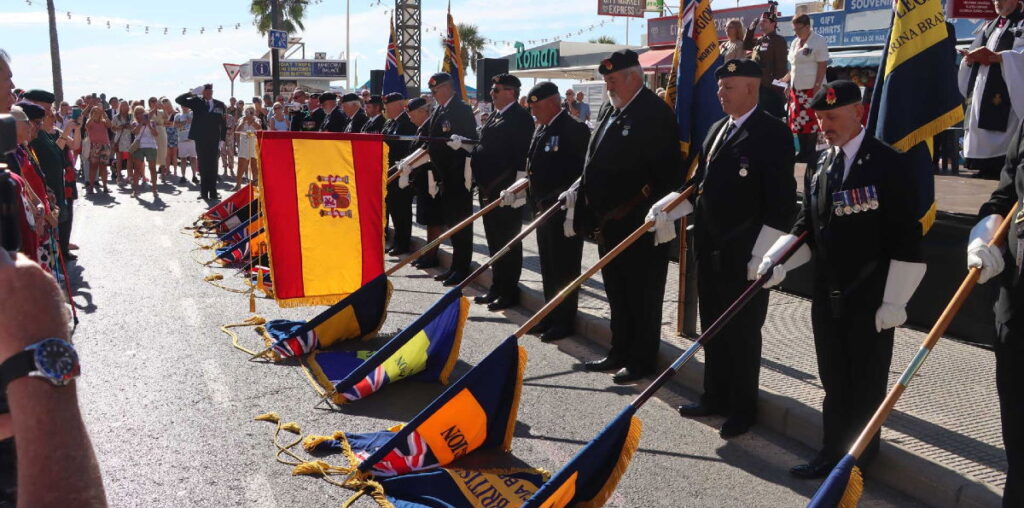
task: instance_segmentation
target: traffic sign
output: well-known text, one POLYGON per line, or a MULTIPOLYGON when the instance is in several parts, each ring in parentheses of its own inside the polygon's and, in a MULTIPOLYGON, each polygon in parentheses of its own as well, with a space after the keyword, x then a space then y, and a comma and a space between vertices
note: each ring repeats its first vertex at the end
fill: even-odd
POLYGON ((279 49, 286 50, 288 42, 288 35, 286 31, 280 30, 275 30, 271 29, 268 33, 268 47, 274 49, 279 49))
POLYGON ((233 82, 240 72, 241 66, 242 65, 238 64, 224 63, 223 66, 230 80, 233 82))

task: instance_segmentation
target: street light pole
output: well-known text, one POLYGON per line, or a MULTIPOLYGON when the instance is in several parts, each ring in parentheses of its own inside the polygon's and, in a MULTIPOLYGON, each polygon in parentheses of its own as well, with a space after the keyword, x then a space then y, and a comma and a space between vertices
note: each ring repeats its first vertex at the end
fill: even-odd
POLYGON ((346 0, 346 48, 345 52, 346 56, 346 92, 351 89, 350 66, 352 59, 350 48, 350 0, 346 0))
MULTIPOLYGON (((271 48, 272 74, 272 94, 275 101, 280 92, 280 80, 279 65, 280 59, 278 50, 275 48, 271 48)), ((279 0, 270 0, 271 8, 271 28, 278 31, 280 24, 280 11, 279 0)))

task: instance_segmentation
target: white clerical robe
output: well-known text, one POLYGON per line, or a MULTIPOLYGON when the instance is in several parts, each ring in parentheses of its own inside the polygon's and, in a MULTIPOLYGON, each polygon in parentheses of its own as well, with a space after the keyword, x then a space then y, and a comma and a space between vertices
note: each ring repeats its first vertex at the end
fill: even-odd
MULTIPOLYGON (((1024 114, 1024 32, 1018 31, 1011 50, 1002 51, 1002 73, 1008 89, 1012 106, 1006 131, 1000 132, 976 127, 979 120, 979 108, 969 107, 965 124, 964 157, 979 159, 997 157, 1005 155, 1012 135, 1024 114)), ((973 104, 980 104, 990 70, 990 66, 982 65, 979 70, 971 98, 966 96, 972 68, 966 64, 966 60, 961 60, 958 77, 960 92, 973 104)), ((1012 27, 1008 24, 1002 28, 997 28, 989 38, 986 45, 989 49, 994 50, 1004 30, 1020 30, 1020 26, 1012 27)), ((976 49, 972 43, 971 50, 976 49)))

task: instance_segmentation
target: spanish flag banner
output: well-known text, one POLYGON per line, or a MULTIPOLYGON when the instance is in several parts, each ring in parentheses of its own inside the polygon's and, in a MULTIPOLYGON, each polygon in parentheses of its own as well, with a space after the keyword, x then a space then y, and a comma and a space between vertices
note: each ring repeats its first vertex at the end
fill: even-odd
POLYGON ((260 166, 259 192, 270 246, 270 268, 275 287, 274 296, 281 307, 334 304, 383 273, 385 171, 388 159, 387 147, 380 135, 271 131, 260 131, 260 166))
POLYGON ((941 0, 895 0, 894 5, 893 20, 874 88, 867 130, 880 140, 907 154, 907 164, 912 167, 917 185, 917 206, 923 233, 927 233, 934 221, 936 211, 933 168, 928 146, 935 135, 963 120, 963 100, 957 84, 955 37, 951 27, 947 27, 941 0))
POLYGON ((252 184, 248 184, 225 199, 209 208, 201 217, 204 219, 219 221, 224 219, 249 202, 252 198, 252 184))
POLYGON ((314 353, 308 360, 308 368, 320 388, 321 394, 333 392, 332 400, 339 404, 359 400, 376 392, 386 385, 407 378, 422 381, 438 381, 447 385, 450 373, 458 358, 463 330, 469 312, 469 302, 456 287, 451 290, 422 315, 375 352, 357 351, 322 351, 314 353))
POLYGON ((526 362, 526 351, 517 345, 515 336, 510 336, 408 423, 375 433, 352 433, 336 432, 331 436, 307 436, 302 443, 307 452, 341 452, 359 473, 359 478, 396 476, 441 467, 479 448, 495 448, 509 452, 517 414, 522 380, 526 362))
MULTIPOLYGON (((496 508, 517 508, 547 480, 549 474, 543 470, 524 468, 493 470, 456 469, 443 468, 435 470, 382 479, 380 483, 386 502, 395 508, 496 508)), ((384 503, 378 503, 382 506, 390 506, 384 503)))
POLYGON ((619 480, 626 470, 638 446, 642 428, 642 421, 635 416, 636 409, 632 406, 628 406, 568 463, 523 504, 523 508, 561 508, 569 506, 579 506, 596 507, 602 506, 613 493, 619 480))

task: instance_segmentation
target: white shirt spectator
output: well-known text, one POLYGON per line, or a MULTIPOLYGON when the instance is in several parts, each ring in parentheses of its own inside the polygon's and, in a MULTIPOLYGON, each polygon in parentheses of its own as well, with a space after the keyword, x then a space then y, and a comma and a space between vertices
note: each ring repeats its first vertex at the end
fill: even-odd
POLYGON ((805 44, 800 47, 800 39, 796 36, 791 44, 788 55, 788 60, 791 70, 791 85, 794 90, 806 90, 814 87, 818 69, 818 63, 829 61, 829 52, 826 39, 812 30, 805 44))

